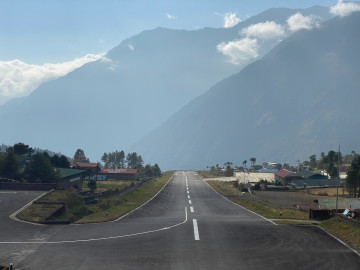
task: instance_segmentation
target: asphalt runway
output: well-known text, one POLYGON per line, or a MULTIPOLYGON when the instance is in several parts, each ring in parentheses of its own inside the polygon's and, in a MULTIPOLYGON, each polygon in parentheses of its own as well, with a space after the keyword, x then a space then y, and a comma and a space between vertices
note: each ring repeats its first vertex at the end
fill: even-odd
MULTIPOLYGON (((177 172, 160 193, 152 200, 142 207, 117 221, 97 224, 73 225, 39 226, 17 222, 9 218, 11 211, 1 213, 0 238, 0 264, 14 263, 15 269, 185 269, 360 269, 360 257, 351 250, 315 226, 300 226, 278 225, 228 201, 213 190, 194 172, 177 172)), ((9 201, 10 195, 0 194, 2 212, 2 201, 9 201)), ((23 204, 37 196, 37 194, 23 198, 23 204)))

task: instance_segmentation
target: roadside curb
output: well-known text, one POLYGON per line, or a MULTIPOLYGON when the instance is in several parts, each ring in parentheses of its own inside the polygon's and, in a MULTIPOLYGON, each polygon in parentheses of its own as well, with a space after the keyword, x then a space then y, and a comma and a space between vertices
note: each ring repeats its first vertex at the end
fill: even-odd
POLYGON ((305 220, 289 219, 284 219, 272 218, 269 220, 275 221, 273 222, 280 221, 291 221, 298 222, 309 223, 309 225, 313 224, 314 225, 318 225, 322 222, 321 221, 313 220, 305 220))
POLYGON ((349 245, 345 242, 333 235, 329 232, 325 230, 325 229, 320 226, 316 226, 319 228, 327 234, 345 246, 355 253, 356 255, 360 257, 360 252, 356 250, 349 245))
POLYGON ((109 222, 116 222, 127 216, 138 209, 139 209, 144 206, 151 201, 156 197, 157 197, 160 192, 165 188, 174 176, 176 172, 173 173, 173 174, 166 183, 154 196, 144 203, 131 211, 128 213, 122 216, 115 220, 109 222))
POLYGON ((51 190, 44 193, 39 196, 31 201, 21 208, 12 214, 11 213, 10 218, 14 220, 15 221, 25 223, 31 224, 33 225, 44 226, 45 224, 33 222, 22 220, 17 218, 16 215, 18 214, 34 203, 37 200, 45 196, 54 190, 52 188, 51 190))
POLYGON ((90 224, 99 224, 109 222, 115 222, 119 221, 123 218, 127 216, 138 209, 142 207, 148 203, 152 200, 164 189, 174 176, 176 172, 173 173, 173 174, 166 183, 154 196, 144 203, 136 208, 125 214, 116 219, 112 220, 104 221, 95 222, 81 223, 73 223, 68 225, 74 226, 78 226, 90 224))

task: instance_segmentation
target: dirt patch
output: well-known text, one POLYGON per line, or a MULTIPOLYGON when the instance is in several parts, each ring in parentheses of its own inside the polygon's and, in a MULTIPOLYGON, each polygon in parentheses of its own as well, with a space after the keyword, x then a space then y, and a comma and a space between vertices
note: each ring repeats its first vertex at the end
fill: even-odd
MULTIPOLYGON (((315 195, 320 196, 331 196, 335 197, 337 192, 337 188, 335 187, 331 188, 313 188, 304 190, 301 192, 304 192, 315 195)), ((349 196, 349 194, 344 187, 339 187, 338 190, 338 195, 342 197, 342 196, 347 197, 349 196)))
POLYGON ((314 200, 316 200, 318 196, 313 195, 300 192, 274 191, 256 191, 254 195, 253 196, 257 199, 263 201, 272 205, 279 208, 283 208, 294 207, 294 205, 301 204, 312 204, 314 200))
POLYGON ((236 181, 237 183, 238 179, 235 177, 215 177, 213 178, 206 178, 202 180, 207 181, 216 181, 227 182, 231 182, 236 181))

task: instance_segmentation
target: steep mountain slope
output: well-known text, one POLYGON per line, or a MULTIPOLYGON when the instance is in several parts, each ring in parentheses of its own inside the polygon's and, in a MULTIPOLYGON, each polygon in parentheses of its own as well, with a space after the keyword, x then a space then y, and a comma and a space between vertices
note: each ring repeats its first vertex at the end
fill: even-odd
POLYGON ((360 120, 357 114, 357 108, 360 97, 360 37, 357 30, 360 25, 360 12, 343 18, 335 18, 314 29, 299 31, 281 43, 262 59, 244 68, 241 72, 222 81, 201 96, 192 101, 169 119, 166 123, 136 144, 133 149, 142 153, 146 160, 159 161, 161 168, 197 169, 216 164, 221 164, 229 160, 239 165, 244 160, 254 156, 259 161, 293 162, 306 159, 312 154, 335 149, 340 145, 344 153, 359 149, 360 120))
MULTIPOLYGON (((275 20, 285 24, 286 19, 299 10, 281 9, 271 9, 237 25, 236 27, 227 29, 215 29, 207 28, 195 31, 172 30, 161 28, 143 32, 135 37, 123 41, 119 46, 108 52, 106 59, 87 64, 64 77, 42 85, 27 97, 12 101, 0 107, 0 121, 1 125, 0 141, 9 144, 24 142, 33 146, 51 149, 70 155, 78 148, 83 148, 90 159, 99 160, 102 154, 117 149, 124 149, 165 121, 171 115, 192 99, 204 92, 220 80, 240 70, 243 66, 235 66, 227 62, 224 56, 216 51, 216 45, 223 41, 230 41, 239 37, 238 31, 248 25, 269 20, 275 20)), ((305 15, 309 14, 320 15, 324 20, 330 16, 327 8, 314 7, 301 12, 305 15)), ((259 53, 261 57, 273 44, 265 44, 259 53)))

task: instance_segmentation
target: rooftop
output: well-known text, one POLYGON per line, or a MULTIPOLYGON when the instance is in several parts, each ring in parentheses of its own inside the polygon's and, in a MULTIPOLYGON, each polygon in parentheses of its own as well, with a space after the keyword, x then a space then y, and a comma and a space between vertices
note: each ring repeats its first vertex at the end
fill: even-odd
POLYGON ((87 168, 95 168, 100 166, 100 164, 98 163, 89 163, 83 162, 79 162, 75 165, 78 167, 87 168))
POLYGON ((331 187, 342 186, 344 185, 344 181, 340 179, 315 179, 311 178, 309 179, 296 179, 291 182, 290 185, 292 185, 295 187, 301 188, 305 186, 305 184, 307 188, 312 187, 331 187))
POLYGON ((293 172, 290 171, 285 169, 281 169, 281 170, 275 173, 274 174, 278 176, 283 178, 293 173, 293 172))
POLYGON ((80 173, 84 172, 84 170, 73 169, 63 168, 56 168, 56 171, 58 171, 60 175, 61 178, 70 177, 68 176, 76 175, 80 173))
POLYGON ((306 179, 311 178, 318 178, 327 179, 327 176, 325 176, 321 174, 315 172, 304 170, 302 170, 302 171, 294 173, 288 175, 288 177, 295 178, 302 178, 306 179))
POLYGON ((139 171, 136 169, 101 169, 99 172, 99 174, 135 174, 139 171))

